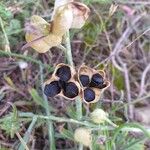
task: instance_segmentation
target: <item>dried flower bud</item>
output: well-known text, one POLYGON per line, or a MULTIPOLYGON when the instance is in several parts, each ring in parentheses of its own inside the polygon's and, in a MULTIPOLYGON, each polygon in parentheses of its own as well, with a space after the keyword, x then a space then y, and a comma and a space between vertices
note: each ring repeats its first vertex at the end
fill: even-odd
POLYGON ((104 123, 108 118, 108 114, 101 109, 95 109, 90 115, 91 120, 95 123, 97 124, 104 123))
POLYGON ((85 128, 77 128, 74 133, 74 137, 75 141, 76 141, 84 145, 85 146, 90 147, 92 143, 92 138, 91 131, 89 129, 85 128))

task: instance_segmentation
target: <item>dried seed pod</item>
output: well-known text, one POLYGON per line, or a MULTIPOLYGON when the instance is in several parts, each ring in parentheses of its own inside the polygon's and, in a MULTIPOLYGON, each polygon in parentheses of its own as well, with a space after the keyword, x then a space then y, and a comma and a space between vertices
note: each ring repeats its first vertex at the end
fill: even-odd
POLYGON ((44 94, 49 97, 53 97, 57 95, 61 92, 61 87, 59 85, 58 81, 53 81, 50 83, 45 85, 44 90, 44 94))
POLYGON ((102 70, 97 71, 97 70, 90 68, 84 65, 83 65, 79 68, 78 75, 78 79, 80 84, 82 88, 81 91, 82 89, 82 94, 81 94, 84 101, 84 102, 89 103, 93 103, 97 102, 100 98, 101 94, 110 84, 110 82, 105 79, 105 72, 102 70))
POLYGON ((55 70, 53 74, 55 76, 62 81, 67 82, 70 80, 72 79, 70 78, 73 78, 75 74, 75 70, 70 66, 66 64, 60 63, 62 64, 59 64, 57 65, 55 70))

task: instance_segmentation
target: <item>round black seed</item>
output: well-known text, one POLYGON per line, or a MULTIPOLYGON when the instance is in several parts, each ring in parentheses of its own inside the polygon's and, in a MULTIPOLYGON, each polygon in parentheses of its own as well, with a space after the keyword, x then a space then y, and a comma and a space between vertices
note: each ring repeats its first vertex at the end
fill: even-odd
POLYGON ((51 83, 46 85, 44 89, 44 94, 49 97, 53 97, 60 93, 61 91, 61 89, 58 83, 58 81, 55 81, 51 82, 51 83))
POLYGON ((84 98, 86 102, 90 102, 94 100, 95 98, 95 92, 90 88, 86 88, 84 91, 84 98))
POLYGON ((97 73, 98 74, 94 74, 92 77, 90 85, 92 87, 98 87, 99 85, 103 85, 104 81, 102 76, 101 75, 97 73))
POLYGON ((75 98, 79 93, 78 87, 77 87, 75 83, 71 82, 70 82, 66 84, 66 87, 63 92, 66 97, 71 98, 75 98))
POLYGON ((79 79, 80 77, 80 81, 83 86, 83 87, 87 87, 89 85, 90 81, 89 76, 85 75, 80 75, 79 79))
POLYGON ((60 79, 61 80, 66 82, 67 81, 71 78, 71 72, 70 67, 66 66, 63 66, 59 68, 56 72, 56 74, 60 79))

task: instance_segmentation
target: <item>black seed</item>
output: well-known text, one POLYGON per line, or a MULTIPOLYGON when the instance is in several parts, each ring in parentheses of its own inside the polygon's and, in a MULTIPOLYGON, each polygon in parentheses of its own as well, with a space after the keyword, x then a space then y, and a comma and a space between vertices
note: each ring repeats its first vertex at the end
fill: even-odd
POLYGON ((87 87, 89 85, 90 81, 89 76, 85 75, 80 75, 79 79, 80 77, 80 81, 83 86, 83 87, 87 87))
POLYGON ((66 82, 61 80, 58 81, 59 87, 61 87, 61 89, 66 89, 66 82))
POLYGON ((106 85, 108 84, 101 84, 103 85, 98 85, 97 88, 102 89, 108 86, 106 85))
POLYGON ((95 98, 95 92, 90 88, 86 88, 84 91, 84 98, 86 102, 90 102, 94 100, 95 98))
POLYGON ((56 74, 60 79, 61 80, 66 82, 67 81, 71 78, 71 72, 70 67, 66 66, 63 66, 59 68, 56 72, 56 74))
POLYGON ((77 87, 75 83, 71 82, 70 82, 66 84, 66 87, 63 92, 65 96, 69 98, 73 98, 77 96, 79 93, 78 87, 77 87))
POLYGON ((98 74, 94 74, 92 77, 90 85, 92 87, 98 87, 99 85, 103 85, 104 81, 102 76, 101 75, 97 73, 98 74))
POLYGON ((49 97, 53 97, 60 93, 61 91, 61 89, 58 83, 58 81, 55 81, 51 82, 51 83, 46 85, 44 89, 44 94, 49 97))

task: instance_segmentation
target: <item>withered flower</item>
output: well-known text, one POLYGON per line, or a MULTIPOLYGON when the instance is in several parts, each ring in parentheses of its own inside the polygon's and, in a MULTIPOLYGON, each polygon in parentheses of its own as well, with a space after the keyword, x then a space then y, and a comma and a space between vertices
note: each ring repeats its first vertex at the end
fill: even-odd
POLYGON ((81 28, 85 23, 89 15, 89 8, 85 5, 79 2, 74 2, 71 0, 65 0, 59 1, 61 0, 56 0, 54 10, 54 12, 52 16, 52 21, 49 23, 39 16, 35 15, 31 17, 30 22, 27 28, 26 35, 26 37, 25 35, 27 43, 24 47, 23 45, 23 49, 29 47, 29 46, 36 50, 36 51, 40 53, 44 53, 48 51, 51 47, 58 46, 61 44, 63 35, 71 28, 81 28))
POLYGON ((68 65, 62 63, 57 65, 55 70, 50 79, 45 82, 44 91, 45 95, 49 97, 53 97, 59 95, 64 97, 65 98, 72 100, 76 98, 79 95, 80 91, 80 87, 79 83, 75 80, 75 70, 71 67, 68 65))
POLYGON ((93 103, 97 102, 100 98, 102 92, 108 87, 109 87, 110 83, 110 82, 106 80, 105 73, 103 70, 96 70, 84 65, 83 65, 79 68, 78 75, 78 79, 81 86, 82 96, 82 100, 83 98, 84 102, 89 103, 93 103))

